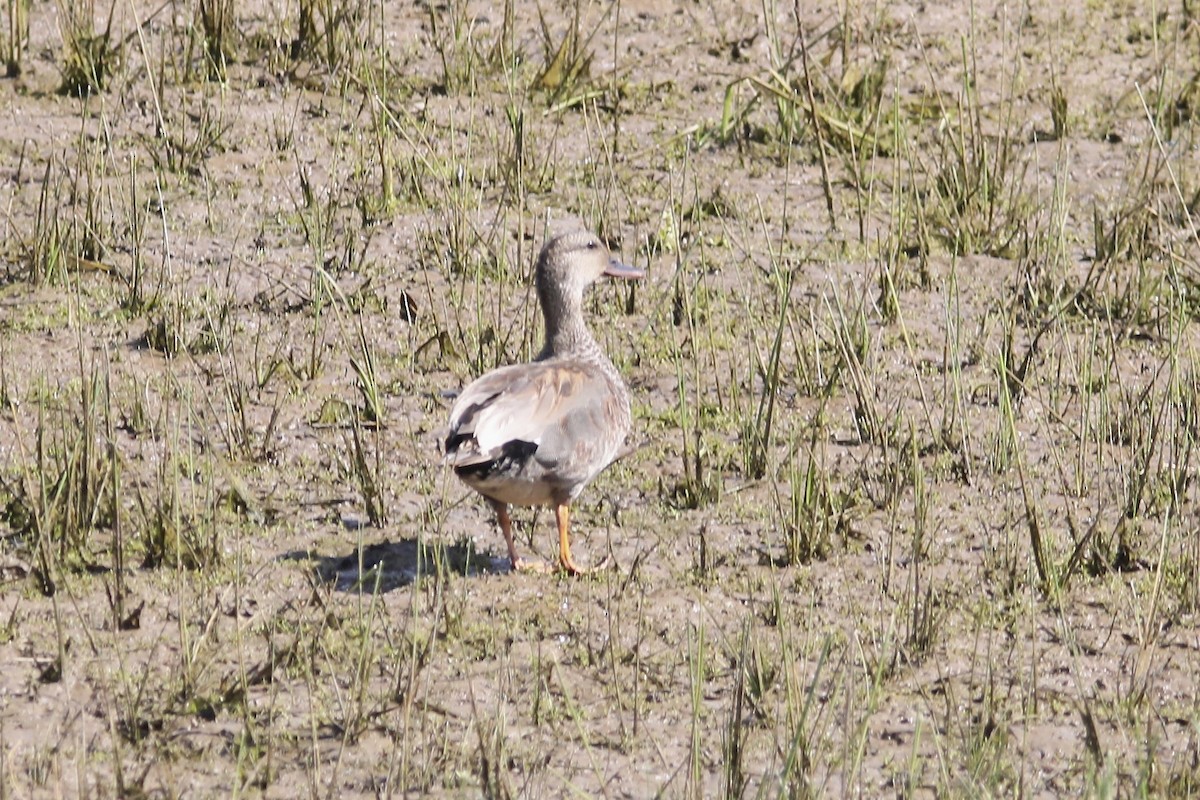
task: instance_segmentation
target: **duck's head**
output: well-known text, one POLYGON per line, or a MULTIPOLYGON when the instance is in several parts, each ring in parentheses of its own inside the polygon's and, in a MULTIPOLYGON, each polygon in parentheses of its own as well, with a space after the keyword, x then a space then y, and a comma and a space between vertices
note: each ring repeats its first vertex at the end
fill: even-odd
POLYGON ((597 236, 584 230, 559 235, 546 242, 539 256, 536 273, 536 282, 539 295, 545 307, 569 304, 572 299, 581 298, 586 287, 602 276, 629 279, 636 279, 644 276, 644 272, 617 260, 597 236))

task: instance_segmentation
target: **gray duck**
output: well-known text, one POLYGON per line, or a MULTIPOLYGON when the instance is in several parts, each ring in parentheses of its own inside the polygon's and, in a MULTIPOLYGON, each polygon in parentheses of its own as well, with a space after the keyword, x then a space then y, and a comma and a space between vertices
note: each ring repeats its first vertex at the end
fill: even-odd
POLYGON ((585 573, 571 557, 569 507, 589 482, 615 460, 632 424, 628 392, 620 375, 587 328, 583 316, 583 294, 601 275, 629 279, 643 278, 644 273, 615 259, 596 235, 576 231, 549 239, 541 250, 536 267, 536 288, 545 323, 545 344, 533 362, 502 367, 477 378, 460 393, 450 413, 448 432, 444 441, 445 459, 462 481, 485 497, 494 508, 513 570, 544 568, 540 563, 522 561, 515 550, 508 506, 553 506, 559 535, 559 564, 569 575, 585 573))

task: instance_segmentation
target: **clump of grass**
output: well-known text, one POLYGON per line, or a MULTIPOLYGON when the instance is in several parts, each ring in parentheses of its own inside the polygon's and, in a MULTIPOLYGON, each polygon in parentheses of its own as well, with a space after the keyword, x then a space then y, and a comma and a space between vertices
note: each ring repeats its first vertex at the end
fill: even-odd
POLYGON ((17 243, 18 257, 9 265, 8 277, 26 280, 37 285, 65 285, 73 273, 84 272, 102 273, 121 278, 120 271, 107 261, 119 222, 111 208, 113 202, 106 164, 110 151, 104 137, 88 138, 81 131, 74 148, 47 160, 43 169, 37 203, 27 232, 17 243), (13 271, 12 266, 25 267, 13 271))
POLYGON ((684 432, 681 456, 684 474, 681 480, 670 487, 665 493, 671 504, 680 509, 697 509, 714 503, 719 499, 721 492, 721 478, 719 474, 714 474, 709 465, 709 455, 699 426, 697 425, 684 432))
POLYGON ((440 210, 423 224, 418 234, 418 258, 430 268, 435 268, 450 281, 450 312, 440 324, 444 327, 426 345, 436 343, 444 355, 452 351, 466 357, 471 374, 479 374, 511 360, 514 348, 530 350, 537 330, 532 317, 534 306, 528 302, 523 306, 523 318, 516 324, 505 318, 512 292, 516 289, 517 264, 502 243, 500 226, 489 228, 483 224, 484 188, 481 180, 457 163, 430 164, 426 191, 440 210))
POLYGON ((14 80, 22 75, 24 55, 29 43, 29 13, 31 0, 6 0, 8 29, 5 37, 0 40, 0 57, 4 60, 6 77, 14 80))
POLYGON ((447 3, 431 4, 427 6, 430 24, 430 37, 440 59, 442 76, 441 85, 437 87, 442 93, 453 94, 461 92, 474 93, 479 72, 480 52, 476 36, 475 23, 465 0, 453 0, 447 3))
POLYGON ((105 430, 112 430, 112 407, 107 388, 98 372, 81 378, 78 408, 51 410, 40 404, 32 453, 18 440, 20 456, 19 476, 10 483, 0 484, 7 498, 3 510, 4 521, 26 542, 35 560, 34 574, 42 593, 53 595, 61 572, 84 569, 94 563, 97 530, 113 528, 118 514, 119 481, 115 479, 119 461, 114 445, 105 437, 105 430))
POLYGON ((864 165, 875 156, 888 153, 893 137, 887 128, 895 128, 884 101, 891 59, 885 55, 851 57, 854 26, 843 16, 837 35, 816 37, 802 26, 799 6, 794 7, 796 33, 788 44, 776 21, 779 12, 774 1, 764 3, 767 48, 771 63, 764 73, 737 79, 726 86, 721 117, 717 122, 699 127, 701 143, 712 140, 719 144, 755 142, 776 145, 779 159, 790 162, 794 157, 793 145, 802 143, 810 147, 821 171, 821 186, 831 227, 839 226, 829 157, 840 155, 854 178, 860 239, 866 239, 866 210, 863 194, 871 182, 864 165), (755 108, 768 103, 774 112, 770 122, 755 124, 755 108), (829 40, 831 52, 811 53, 810 38, 829 40), (841 75, 832 74, 832 63, 840 64, 841 75))
POLYGON ((388 517, 382 491, 383 456, 384 448, 380 432, 384 424, 384 407, 375 364, 375 356, 360 322, 359 335, 361 355, 351 358, 351 364, 356 376, 356 384, 362 400, 361 410, 354 417, 350 426, 350 470, 362 497, 369 521, 373 526, 380 527, 387 523, 388 517), (367 427, 375 433, 372 453, 366 441, 367 427))
POLYGON ((208 79, 224 82, 227 75, 227 67, 232 55, 233 44, 231 40, 236 28, 234 17, 234 0, 199 0, 198 13, 208 79))
POLYGON ((835 343, 838 359, 830 377, 831 385, 844 375, 853 397, 853 419, 861 442, 887 445, 895 436, 895 426, 887 424, 885 415, 880 408, 880 386, 875 374, 877 368, 871 358, 872 343, 865 310, 865 298, 861 296, 855 308, 848 309, 843 306, 840 296, 835 293, 834 304, 830 309, 831 321, 834 328, 835 343))
POLYGON ((352 71, 367 51, 364 28, 368 19, 369 4, 364 0, 300 0, 298 8, 299 13, 296 36, 291 45, 291 56, 295 59, 314 57, 326 67, 332 70, 345 67, 352 71))
POLYGON ((802 459, 797 446, 784 464, 782 477, 788 489, 785 494, 779 481, 771 481, 772 497, 783 539, 784 549, 783 563, 787 565, 806 564, 827 556, 833 540, 833 534, 843 522, 844 503, 832 490, 828 477, 813 449, 816 445, 817 430, 814 426, 813 436, 802 459))
MULTIPOLYGON (((583 92, 589 78, 592 58, 590 43, 600 28, 603 18, 586 34, 581 31, 580 3, 575 3, 570 24, 556 46, 554 37, 539 6, 538 11, 544 50, 544 64, 533 84, 533 88, 546 92, 549 104, 554 107, 563 108, 578 104, 584 98, 583 92)), ((606 10, 604 17, 611 11, 606 10)))
POLYGON ((790 314, 791 294, 794 277, 793 271, 784 269, 777 272, 776 285, 776 295, 779 308, 770 350, 766 363, 758 364, 758 371, 762 380, 762 387, 756 412, 752 419, 746 416, 742 434, 742 442, 744 469, 748 476, 755 479, 761 478, 767 473, 769 456, 772 447, 776 405, 781 383, 781 362, 785 332, 788 328, 790 314))
POLYGON ((1067 94, 1056 78, 1052 78, 1049 100, 1052 128, 1051 134, 1054 140, 1060 140, 1066 138, 1071 131, 1071 124, 1069 114, 1069 103, 1067 94))
POLYGON ((181 303, 171 303, 150 322, 142 336, 141 341, 145 347, 170 357, 186 352, 188 344, 186 324, 181 303))
MULTIPOLYGON (((215 484, 212 464, 201 465, 173 444, 156 469, 151 483, 146 489, 136 485, 135 499, 141 537, 142 567, 149 569, 164 567, 191 570, 204 570, 220 563, 222 558, 222 548, 218 518, 236 502, 222 502, 215 484), (196 497, 185 496, 178 488, 179 476, 198 469, 206 482, 206 492, 196 497)), ((180 430, 167 431, 168 438, 177 444, 180 430)))
MULTIPOLYGON (((21 260, 26 266, 23 277, 35 284, 61 283, 66 280, 68 255, 71 249, 67 227, 58 214, 61 181, 56 179, 52 181, 53 165, 49 160, 45 167, 31 234, 21 245, 22 256, 21 260)), ((17 276, 10 270, 9 279, 17 276)))
POLYGON ((1037 317, 1058 315, 1062 312, 1064 298, 1068 293, 1067 278, 1070 262, 1070 254, 1065 232, 1068 213, 1068 194, 1069 168, 1066 150, 1061 146, 1056 166, 1055 182, 1051 199, 1035 226, 1033 234, 1026 239, 1018 259, 1016 284, 1014 291, 1027 315, 1037 317))
POLYGON ((1025 165, 1017 163, 1017 150, 1013 138, 1006 132, 994 139, 985 132, 977 104, 965 103, 959 110, 959 122, 938 140, 939 153, 934 159, 936 166, 931 188, 937 200, 933 207, 935 232, 952 254, 959 255, 980 253, 1002 257, 1012 257, 1024 227, 1022 221, 1031 209, 1022 189, 1025 165))
POLYGON ((1001 103, 998 130, 993 130, 993 123, 983 115, 983 105, 975 93, 978 79, 974 37, 964 44, 961 85, 955 107, 941 107, 942 129, 932 144, 931 166, 916 167, 930 194, 926 204, 930 230, 953 255, 979 254, 1008 258, 1019 254, 1019 247, 1029 235, 1028 222, 1033 216, 1033 207, 1026 185, 1029 163, 1021 158, 1020 144, 1013 132, 1014 103, 1009 95, 1001 103))
POLYGON ((111 34, 116 4, 115 0, 110 8, 105 30, 99 34, 95 28, 95 0, 84 0, 76 4, 68 0, 59 0, 59 17, 65 52, 61 70, 62 78, 59 90, 61 94, 76 97, 84 97, 104 91, 120 60, 119 45, 112 40, 111 34))
POLYGON ((225 140, 231 124, 226 118, 223 94, 218 102, 203 97, 199 99, 195 108, 183 108, 176 111, 164 111, 153 138, 147 137, 147 150, 153 161, 157 170, 180 174, 196 175, 205 159, 226 147, 225 140))

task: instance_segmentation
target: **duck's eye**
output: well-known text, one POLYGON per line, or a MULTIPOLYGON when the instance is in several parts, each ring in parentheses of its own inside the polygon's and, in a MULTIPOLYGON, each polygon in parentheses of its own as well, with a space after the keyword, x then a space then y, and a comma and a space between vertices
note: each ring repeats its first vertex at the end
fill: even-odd
POLYGON ((586 246, 588 250, 595 250, 599 248, 599 243, 595 240, 590 240, 586 246))

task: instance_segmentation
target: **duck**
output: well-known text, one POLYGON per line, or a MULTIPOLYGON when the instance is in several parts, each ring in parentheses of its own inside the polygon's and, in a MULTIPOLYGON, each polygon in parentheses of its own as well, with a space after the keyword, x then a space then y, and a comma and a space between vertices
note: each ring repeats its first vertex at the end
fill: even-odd
POLYGON ((617 259, 597 236, 587 231, 574 231, 548 238, 540 252, 535 268, 535 286, 544 322, 544 345, 532 362, 500 367, 477 378, 462 390, 452 407, 443 444, 444 460, 464 483, 484 497, 492 507, 505 541, 512 571, 548 571, 544 564, 520 558, 514 544, 509 506, 553 506, 559 538, 559 567, 570 576, 603 570, 608 559, 591 569, 582 569, 572 557, 570 543, 570 507, 587 485, 617 458, 631 427, 630 395, 622 377, 589 330, 583 316, 583 297, 588 287, 602 277, 637 280, 644 277, 644 272, 617 259))

